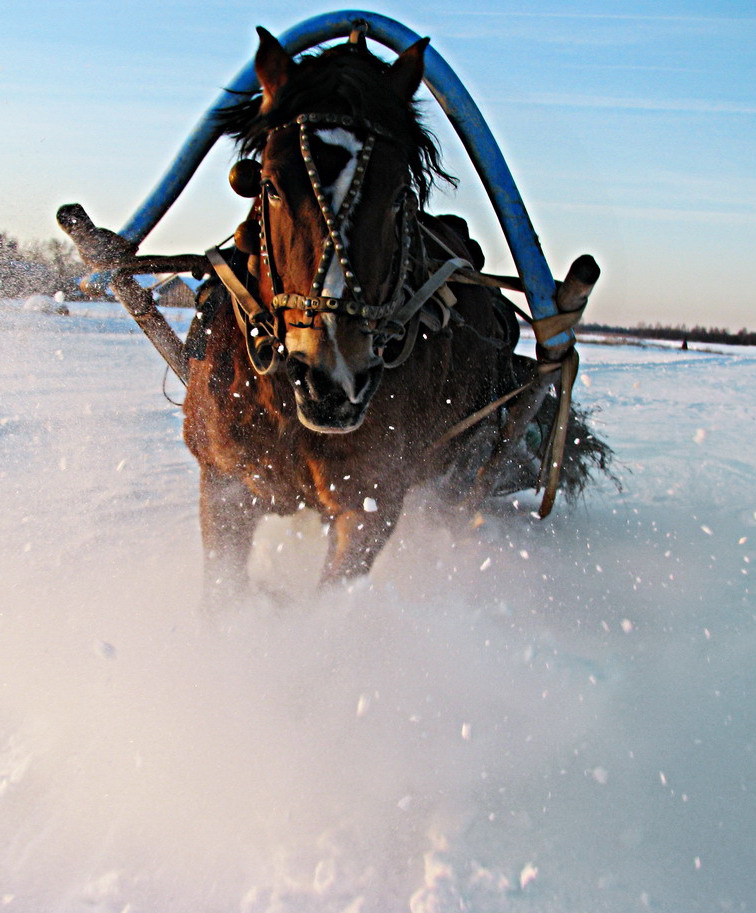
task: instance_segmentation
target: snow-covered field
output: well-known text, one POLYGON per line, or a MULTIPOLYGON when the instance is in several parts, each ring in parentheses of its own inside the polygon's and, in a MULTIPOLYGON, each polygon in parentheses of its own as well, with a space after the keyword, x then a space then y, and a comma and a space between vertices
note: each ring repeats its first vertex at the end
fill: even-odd
POLYGON ((484 913, 626 913, 636 910, 694 913, 756 910, 756 644, 751 566, 756 544, 756 350, 710 352, 584 344, 578 399, 601 408, 597 426, 617 451, 624 492, 602 482, 572 513, 560 502, 553 518, 537 523, 527 496, 477 527, 443 525, 416 497, 369 581, 344 591, 316 592, 315 581, 325 543, 313 516, 265 523, 251 566, 254 578, 277 581, 278 593, 257 597, 246 612, 210 620, 199 617, 200 547, 196 506, 197 472, 181 441, 181 412, 161 396, 162 363, 133 325, 116 310, 71 304, 71 317, 0 307, 0 574, 0 909, 15 913, 484 913))

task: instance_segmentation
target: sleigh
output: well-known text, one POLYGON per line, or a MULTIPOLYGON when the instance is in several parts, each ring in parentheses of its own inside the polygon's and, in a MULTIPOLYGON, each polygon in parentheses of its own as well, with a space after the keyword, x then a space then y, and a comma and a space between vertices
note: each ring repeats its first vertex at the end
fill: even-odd
MULTIPOLYGON (((479 501, 503 467, 515 468, 524 437, 542 411, 546 389, 556 390, 539 453, 541 466, 535 483, 544 489, 541 516, 551 511, 559 484, 571 414, 571 392, 578 366, 574 330, 600 272, 592 256, 579 256, 562 282, 555 282, 510 171, 477 106, 447 63, 424 39, 396 21, 374 13, 347 11, 312 17, 275 39, 262 29, 260 50, 200 121, 155 189, 119 233, 97 228, 77 203, 60 208, 58 219, 94 272, 89 285, 108 283, 176 375, 188 386, 186 438, 203 469, 203 529, 207 553, 227 555, 221 571, 210 559, 210 579, 239 576, 261 507, 284 513, 313 506, 336 527, 326 578, 367 570, 394 523, 408 486, 420 476, 405 465, 413 460, 439 475, 454 476, 483 429, 486 442, 472 475, 479 501), (422 77, 459 136, 487 192, 519 275, 500 276, 482 272, 462 220, 432 217, 423 210, 423 170, 439 172, 430 143, 413 121, 412 95, 422 77), (253 205, 229 248, 211 248, 205 255, 139 256, 138 246, 176 200, 211 147, 225 133, 235 136, 249 156, 232 169, 231 185, 253 205), (212 276, 211 289, 200 294, 198 316, 186 342, 180 341, 134 276, 148 272, 191 272, 197 278, 212 276), (285 196, 297 178, 300 226, 311 220, 315 248, 303 252, 307 278, 293 279, 298 266, 280 252, 304 244, 302 232, 283 246, 285 196), (275 401, 278 415, 263 415, 257 426, 211 399, 221 363, 230 351, 234 352, 227 396, 249 399, 251 411, 275 401), (385 233, 386 266, 376 278, 359 237, 360 221, 369 222, 376 239, 385 233), (531 324, 538 344, 536 361, 513 355, 517 315, 531 324), (289 478, 256 470, 283 439, 279 460, 300 462, 289 478), (324 87, 335 79, 369 82, 359 104, 324 87), (370 473, 394 493, 383 500, 382 530, 373 518, 370 473), (383 431, 402 421, 403 463, 387 469, 394 455, 383 431), (368 52, 366 36, 400 55, 390 67, 368 52), (382 185, 389 185, 403 155, 408 163, 392 200, 378 199, 382 185), (294 56, 341 36, 349 42, 313 59, 294 56), (291 162, 284 189, 276 185, 276 154, 291 162), (323 480, 339 474, 343 498, 330 495, 323 480), (524 294, 529 314, 501 294, 502 289, 524 294), (434 359, 450 367, 444 394, 434 359), (283 375, 293 386, 296 416, 287 403, 283 375), (364 456, 367 451, 383 454, 376 467, 364 456), (366 410, 387 367, 376 403, 366 410), (470 391, 458 396, 463 372, 470 391), (403 415, 392 402, 407 396, 403 415), (325 79, 317 103, 312 86, 325 79), (443 398, 455 408, 442 415, 443 398)), ((604 453, 598 447, 589 457, 601 461, 604 453)))

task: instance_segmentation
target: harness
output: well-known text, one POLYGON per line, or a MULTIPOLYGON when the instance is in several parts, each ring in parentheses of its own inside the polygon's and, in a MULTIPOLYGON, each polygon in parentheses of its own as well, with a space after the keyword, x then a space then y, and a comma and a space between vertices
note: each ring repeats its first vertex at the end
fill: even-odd
MULTIPOLYGON (((256 218, 242 223, 241 229, 257 222, 265 266, 274 292, 270 308, 262 303, 256 257, 237 258, 237 251, 250 250, 241 240, 228 261, 218 247, 207 250, 207 259, 229 292, 251 363, 261 375, 276 369, 286 347, 282 311, 292 307, 312 316, 317 312, 344 313, 375 323, 370 332, 387 368, 399 366, 411 354, 420 321, 435 331, 460 318, 452 309, 455 299, 447 283, 470 282, 490 287, 526 291, 520 279, 482 274, 447 249, 449 259, 433 262, 426 256, 423 233, 430 234, 417 215, 417 201, 409 190, 402 202, 397 231, 400 241, 392 294, 384 305, 368 305, 352 268, 344 238, 346 223, 357 203, 376 139, 391 135, 368 122, 334 114, 306 114, 274 130, 299 127, 300 148, 327 232, 316 276, 308 293, 284 291, 270 248, 269 193, 259 182, 259 163, 245 159, 232 169, 231 183, 241 196, 256 197, 256 218), (330 208, 310 148, 311 128, 322 126, 359 126, 366 134, 348 193, 336 214, 330 208), (336 257, 350 296, 323 296, 324 280, 336 257), (383 350, 392 338, 403 341, 399 355, 388 363, 383 350)), ((521 274, 527 278, 528 298, 533 312, 552 315, 534 320, 507 301, 533 327, 538 343, 537 376, 451 428, 430 449, 437 449, 514 398, 557 372, 558 410, 543 460, 542 480, 547 490, 540 514, 547 515, 553 500, 564 450, 571 391, 579 365, 571 329, 579 320, 600 269, 590 256, 576 259, 563 283, 556 283, 556 302, 550 300, 553 281, 521 199, 495 141, 473 101, 446 62, 435 51, 426 62, 426 82, 458 132, 491 199, 521 274)), ((117 296, 183 383, 188 384, 190 358, 202 359, 217 303, 207 287, 199 292, 197 313, 184 344, 160 314, 150 293, 134 282, 133 275, 146 272, 192 272, 198 280, 209 271, 204 257, 137 257, 136 246, 161 218, 219 135, 217 119, 228 111, 228 93, 254 94, 253 68, 246 67, 181 150, 168 173, 122 231, 122 237, 94 225, 81 207, 62 206, 58 219, 90 267, 113 269, 110 279, 117 296)), ((350 43, 362 52, 369 21, 374 37, 388 47, 405 44, 413 33, 393 20, 367 13, 366 20, 351 22, 350 43)), ((340 36, 346 12, 310 19, 288 32, 285 43, 303 50, 322 42, 325 31, 340 36)), ((105 281, 109 273, 100 273, 86 281, 96 285, 105 281)), ((414 35, 417 47, 428 43, 414 35)))
MULTIPOLYGON (((273 129, 270 134, 297 127, 301 154, 327 233, 312 285, 307 293, 285 291, 272 246, 270 224, 270 187, 263 182, 253 211, 259 223, 261 260, 273 293, 270 310, 261 303, 258 276, 249 272, 246 263, 243 271, 237 272, 216 246, 206 253, 216 273, 230 293, 237 321, 244 335, 250 360, 257 373, 266 374, 275 371, 285 350, 281 313, 287 309, 299 309, 310 319, 317 313, 345 314, 371 321, 375 348, 381 351, 393 338, 404 341, 397 356, 383 362, 387 368, 397 367, 409 357, 415 341, 421 310, 458 269, 472 269, 467 260, 454 256, 442 263, 415 291, 408 285, 414 245, 416 260, 429 264, 417 217, 417 198, 409 187, 405 188, 397 217, 398 242, 390 294, 384 303, 375 306, 366 302, 362 285, 350 261, 345 233, 360 196, 375 143, 379 137, 391 140, 390 134, 378 125, 346 115, 308 113, 273 129), (326 127, 359 128, 368 132, 357 156, 352 179, 337 212, 332 209, 311 151, 311 136, 314 130, 326 127), (340 297, 322 295, 325 279, 335 259, 341 272, 348 295, 340 297)), ((424 314, 428 326, 438 330, 449 322, 449 306, 441 295, 436 299, 441 312, 424 314)))
MULTIPOLYGON (((285 352, 285 328, 281 314, 287 309, 298 309, 311 319, 317 313, 344 314, 371 322, 374 345, 381 355, 389 340, 402 340, 398 354, 391 361, 384 359, 385 368, 398 367, 411 355, 421 319, 433 330, 441 330, 454 317, 462 319, 451 310, 456 300, 446 284, 450 281, 472 283, 498 289, 524 290, 520 279, 481 273, 460 257, 417 218, 417 199, 409 187, 403 196, 397 220, 398 247, 392 293, 383 305, 368 304, 349 257, 345 231, 359 198, 377 138, 392 139, 381 127, 346 115, 308 113, 273 129, 271 133, 298 127, 300 151, 327 233, 313 282, 307 293, 285 291, 271 244, 270 217, 270 187, 263 181, 254 210, 259 226, 261 259, 273 293, 270 310, 261 303, 258 274, 249 270, 248 259, 240 277, 217 247, 207 251, 208 260, 231 295, 236 320, 244 336, 250 362, 259 375, 276 371, 285 352), (311 151, 312 130, 324 127, 357 127, 368 132, 356 159, 353 177, 337 212, 332 209, 311 151), (348 296, 340 297, 323 295, 324 281, 335 259, 341 271, 348 296), (410 267, 413 260, 413 245, 425 278, 415 290, 409 286, 410 267), (448 259, 433 262, 427 255, 423 235, 441 248, 448 259), (432 298, 439 307, 434 311, 426 307, 432 298)), ((556 382, 558 407, 544 455, 539 483, 545 490, 540 514, 549 514, 556 492, 566 439, 571 393, 578 369, 578 355, 570 345, 566 352, 548 352, 547 340, 578 323, 585 305, 541 320, 534 320, 506 299, 516 312, 533 326, 540 349, 537 369, 532 379, 451 428, 430 450, 439 448, 526 390, 539 387, 555 372, 559 372, 556 382)), ((501 345, 499 340, 490 339, 491 344, 501 345)))

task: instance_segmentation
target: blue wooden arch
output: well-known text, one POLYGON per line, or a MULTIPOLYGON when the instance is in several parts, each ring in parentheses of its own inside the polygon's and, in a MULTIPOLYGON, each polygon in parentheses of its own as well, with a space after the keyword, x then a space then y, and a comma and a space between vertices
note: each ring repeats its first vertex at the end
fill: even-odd
MULTIPOLYGON (((430 45, 425 52, 425 83, 444 111, 461 140, 487 192, 502 228, 524 287, 526 297, 533 317, 539 319, 557 314, 555 283, 521 197, 502 154, 479 109, 453 70, 430 45)), ((176 156, 168 170, 142 205, 120 232, 126 238, 141 243, 179 196, 201 162, 221 135, 216 116, 217 112, 238 102, 238 92, 251 93, 260 88, 252 60, 237 75, 199 122, 176 156)), ((399 54, 422 36, 394 20, 376 13, 357 10, 345 10, 316 16, 304 21, 283 33, 278 39, 290 54, 296 55, 326 41, 349 35, 357 19, 368 23, 368 36, 399 54)), ((549 339, 550 346, 574 339, 571 330, 549 339)))

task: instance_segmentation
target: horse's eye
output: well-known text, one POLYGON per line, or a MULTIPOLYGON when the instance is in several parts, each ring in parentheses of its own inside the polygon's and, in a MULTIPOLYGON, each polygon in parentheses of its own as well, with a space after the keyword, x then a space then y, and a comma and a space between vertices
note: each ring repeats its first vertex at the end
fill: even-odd
POLYGON ((262 182, 262 187, 269 201, 274 202, 279 202, 281 198, 274 184, 270 179, 267 179, 262 182))
POLYGON ((394 213, 398 213, 401 209, 406 199, 408 194, 408 190, 406 187, 402 187, 395 196, 392 206, 394 213))

